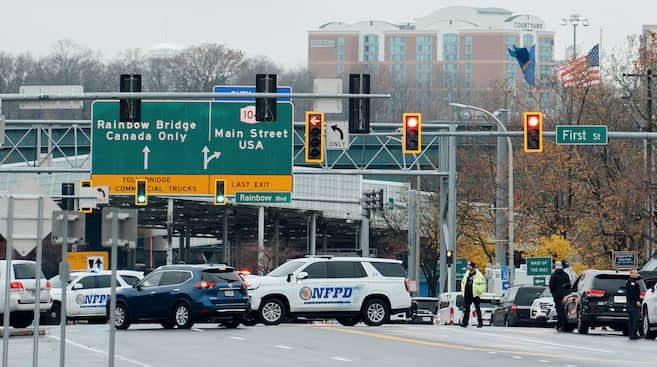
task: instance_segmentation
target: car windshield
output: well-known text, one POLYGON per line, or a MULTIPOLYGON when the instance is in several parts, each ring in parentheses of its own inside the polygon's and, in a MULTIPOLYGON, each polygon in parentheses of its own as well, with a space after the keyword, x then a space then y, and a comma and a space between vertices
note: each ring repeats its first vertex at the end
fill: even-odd
POLYGON ((229 270, 229 271, 217 269, 207 269, 202 272, 202 280, 210 281, 214 283, 223 282, 228 282, 230 283, 240 281, 242 280, 240 276, 235 271, 229 270))
POLYGON ((644 271, 657 271, 657 258, 651 258, 644 266, 641 270, 644 271))
POLYGON ((497 306, 491 301, 483 301, 481 302, 480 303, 480 307, 483 308, 494 308, 497 306))
MULTIPOLYGON (((49 279, 52 288, 61 288, 61 279, 59 275, 57 275, 49 279)), ((74 274, 72 274, 71 276, 70 274, 69 283, 70 283, 76 280, 79 276, 74 274)))
POLYGON ((288 261, 270 272, 266 275, 273 277, 285 277, 289 274, 293 273, 301 266, 306 262, 302 261, 288 261))
MULTIPOLYGON (((19 280, 22 279, 35 279, 36 275, 35 271, 36 269, 36 264, 32 263, 13 263, 14 275, 15 279, 19 280)), ((43 273, 41 273, 41 278, 44 279, 43 273)))
POLYGON ((535 299, 540 297, 545 288, 539 287, 521 287, 518 291, 516 298, 516 304, 523 306, 530 306, 535 299))
MULTIPOLYGON (((624 274, 601 274, 596 276, 594 280, 592 285, 594 289, 603 290, 608 293, 617 293, 620 289, 625 290, 625 283, 628 279, 628 275, 624 274)), ((639 282, 641 289, 644 290, 645 286, 643 282, 639 282)))

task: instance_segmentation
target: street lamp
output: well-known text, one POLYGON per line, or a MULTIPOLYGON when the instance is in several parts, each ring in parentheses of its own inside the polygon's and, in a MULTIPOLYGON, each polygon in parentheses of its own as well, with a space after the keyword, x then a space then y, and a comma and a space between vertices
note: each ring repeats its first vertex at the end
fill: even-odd
MULTIPOLYGON (((508 163, 508 245, 509 257, 508 263, 511 270, 510 275, 510 284, 514 285, 514 273, 513 269, 515 268, 514 259, 514 254, 515 250, 514 243, 514 206, 513 199, 514 195, 513 162, 513 150, 510 136, 507 135, 508 163)), ((507 128, 504 125, 496 116, 483 108, 457 103, 449 103, 450 106, 466 109, 472 109, 484 113, 493 119, 497 125, 504 133, 508 132, 507 128)), ((505 110, 497 110, 501 112, 505 110)))
POLYGON ((569 18, 562 18, 561 23, 562 26, 565 26, 569 24, 573 26, 573 54, 572 59, 575 60, 577 56, 576 47, 576 29, 579 24, 585 27, 589 26, 589 19, 583 18, 576 14, 572 14, 569 18))

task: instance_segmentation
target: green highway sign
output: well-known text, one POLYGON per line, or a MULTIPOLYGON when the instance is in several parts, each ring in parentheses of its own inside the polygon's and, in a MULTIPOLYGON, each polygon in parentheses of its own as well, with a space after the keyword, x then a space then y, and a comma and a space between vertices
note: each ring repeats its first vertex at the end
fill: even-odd
POLYGON ((467 259, 463 258, 457 258, 456 261, 456 268, 455 270, 457 279, 462 279, 467 269, 467 259))
POLYGON ((239 203, 291 203, 291 194, 288 192, 238 192, 235 194, 236 202, 239 203))
POLYGON ((528 276, 541 276, 550 275, 552 271, 552 257, 535 257, 531 258, 526 258, 526 267, 528 276))
POLYGON ((94 185, 108 185, 112 194, 131 194, 137 177, 148 180, 148 192, 154 194, 212 194, 213 182, 217 179, 226 180, 226 195, 238 192, 280 192, 291 191, 293 136, 293 105, 289 103, 278 103, 277 120, 272 122, 255 122, 255 105, 250 102, 178 101, 141 101, 141 122, 119 122, 119 101, 95 101, 92 106, 92 132, 91 169, 94 185))
POLYGON ((608 143, 607 126, 605 125, 556 125, 556 144, 561 145, 605 145, 608 143))
POLYGON ((542 276, 538 277, 534 277, 533 280, 533 285, 536 286, 545 286, 546 284, 546 278, 542 276))

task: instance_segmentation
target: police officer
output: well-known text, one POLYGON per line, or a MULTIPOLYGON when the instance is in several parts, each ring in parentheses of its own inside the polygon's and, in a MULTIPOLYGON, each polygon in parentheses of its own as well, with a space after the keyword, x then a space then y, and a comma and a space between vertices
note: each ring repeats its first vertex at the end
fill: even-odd
POLYGON ((474 302, 478 323, 477 327, 480 328, 483 326, 481 310, 480 309, 480 297, 485 291, 486 283, 483 275, 476 267, 474 262, 470 262, 467 266, 467 270, 463 277, 461 287, 465 307, 464 311, 463 320, 461 326, 466 327, 468 326, 471 306, 474 302))
POLYGON ((628 321, 629 339, 634 340, 639 339, 638 330, 639 324, 641 303, 640 292, 640 287, 639 283, 640 277, 637 270, 635 269, 630 272, 630 277, 626 280, 627 301, 627 305, 629 317, 628 321))
POLYGON ((555 261, 555 269, 550 278, 549 283, 549 288, 554 300, 556 312, 557 312, 557 323, 556 327, 557 331, 563 331, 566 324, 566 318, 562 303, 563 299, 568 293, 571 287, 570 278, 568 274, 563 269, 562 261, 555 261))

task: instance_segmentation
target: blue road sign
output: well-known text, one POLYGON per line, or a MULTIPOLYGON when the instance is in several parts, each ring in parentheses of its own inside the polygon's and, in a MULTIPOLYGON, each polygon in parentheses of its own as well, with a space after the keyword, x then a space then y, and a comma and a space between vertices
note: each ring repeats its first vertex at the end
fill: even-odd
POLYGON ((510 285, 509 279, 510 275, 510 267, 506 265, 501 267, 501 272, 502 290, 506 290, 509 289, 510 285))
MULTIPOLYGON (((213 93, 255 93, 255 86, 241 86, 227 85, 225 86, 221 85, 217 85, 213 87, 213 93)), ((247 97, 241 97, 237 98, 215 98, 214 101, 231 102, 239 101, 242 102, 248 102, 255 103, 255 98, 247 97)), ((289 86, 277 86, 277 93, 292 93, 292 88, 289 86)), ((277 102, 290 102, 290 97, 285 97, 283 98, 277 98, 277 102)))

